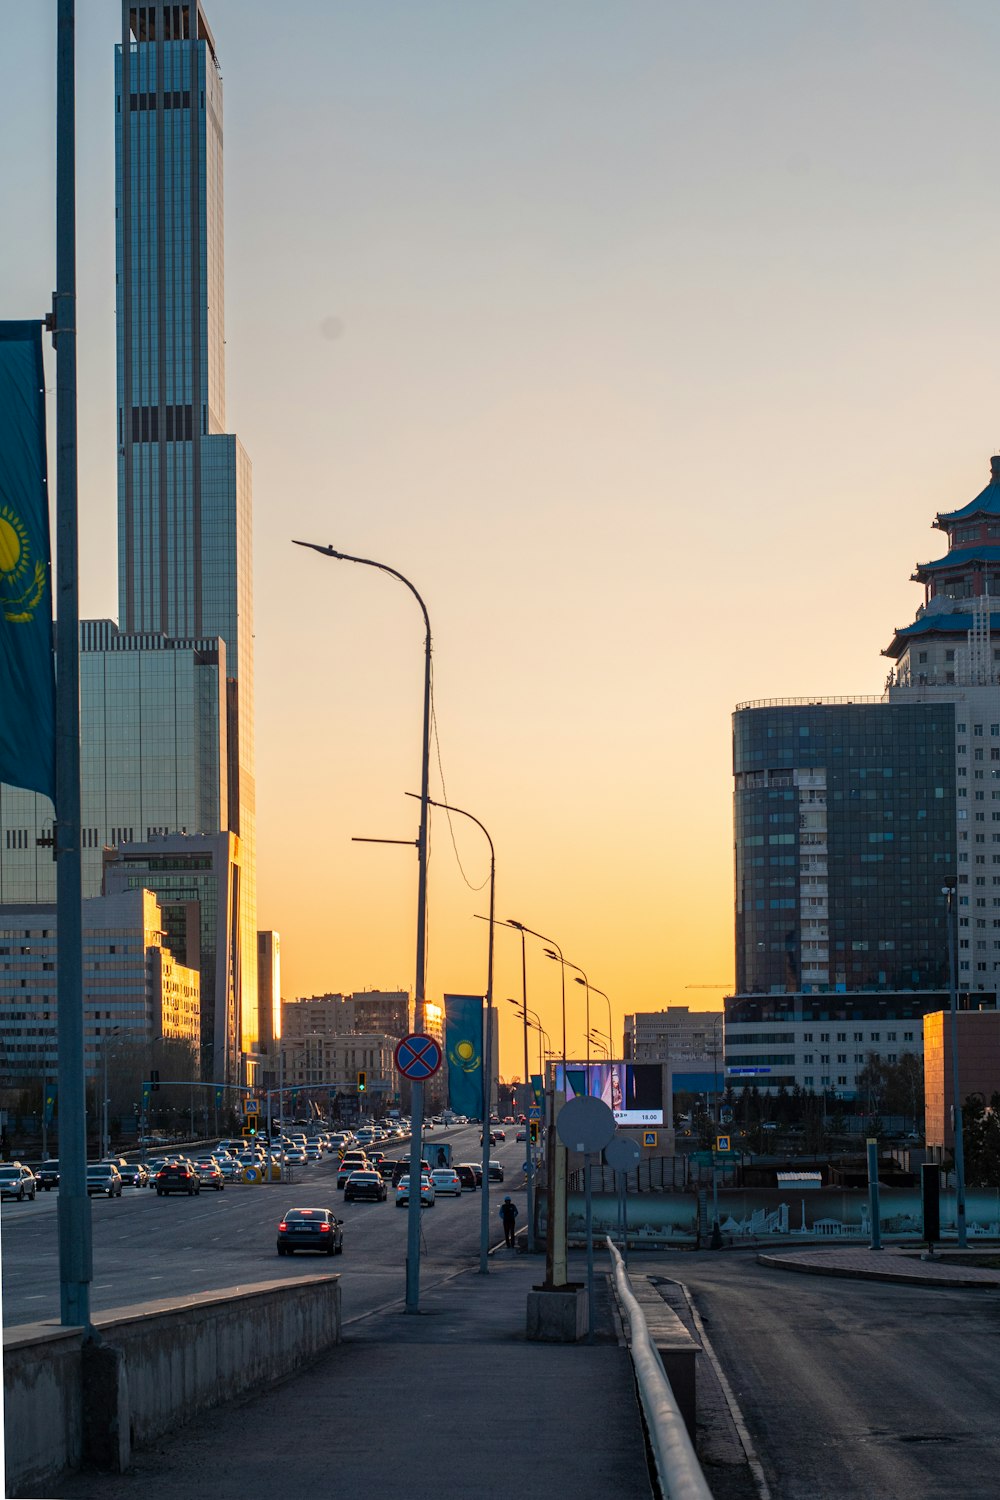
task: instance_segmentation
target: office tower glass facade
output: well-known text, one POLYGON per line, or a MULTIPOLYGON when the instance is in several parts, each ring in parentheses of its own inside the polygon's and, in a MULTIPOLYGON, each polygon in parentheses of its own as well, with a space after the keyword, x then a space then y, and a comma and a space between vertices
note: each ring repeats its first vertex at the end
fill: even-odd
POLYGON ((942 879, 956 870, 955 706, 951 703, 897 703, 880 700, 866 703, 776 703, 742 707, 734 715, 736 898, 736 990, 740 995, 932 989, 947 984, 947 945, 942 879))

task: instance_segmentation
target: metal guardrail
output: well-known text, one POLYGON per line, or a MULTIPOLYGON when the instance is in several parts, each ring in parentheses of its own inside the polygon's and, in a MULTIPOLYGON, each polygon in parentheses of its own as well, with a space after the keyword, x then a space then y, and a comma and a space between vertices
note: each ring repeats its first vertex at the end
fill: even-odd
POLYGON ((661 1492, 665 1500, 712 1500, 712 1496, 657 1351, 651 1339, 643 1312, 632 1291, 622 1257, 609 1237, 606 1242, 611 1259, 616 1295, 628 1318, 630 1332, 629 1345, 661 1492))

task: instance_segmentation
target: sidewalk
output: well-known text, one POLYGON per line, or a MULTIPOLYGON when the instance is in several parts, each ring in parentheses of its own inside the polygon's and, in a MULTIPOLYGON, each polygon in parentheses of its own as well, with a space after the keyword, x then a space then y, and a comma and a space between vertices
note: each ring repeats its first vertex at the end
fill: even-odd
MULTIPOLYGON (((1000 1287, 1000 1269, 990 1269, 962 1262, 963 1252, 948 1249, 942 1257, 933 1261, 921 1260, 919 1247, 892 1245, 876 1252, 867 1247, 855 1245, 835 1248, 803 1249, 757 1253, 758 1264, 776 1269, 822 1275, 930 1286, 940 1289, 976 1287, 1000 1287)), ((971 1257, 978 1252, 964 1252, 971 1257)))
POLYGON ((596 1343, 569 1346, 528 1343, 525 1337, 527 1291, 544 1275, 543 1259, 500 1252, 491 1257, 489 1277, 469 1270, 421 1293, 421 1314, 407 1316, 398 1305, 344 1325, 344 1342, 294 1378, 241 1402, 208 1412, 156 1447, 133 1455, 134 1469, 126 1476, 89 1472, 67 1477, 52 1493, 65 1500, 240 1500, 259 1495, 370 1494, 390 1483, 412 1500, 509 1500, 512 1492, 573 1496, 575 1500, 650 1500, 643 1431, 627 1348, 619 1345, 611 1294, 600 1272, 596 1343))

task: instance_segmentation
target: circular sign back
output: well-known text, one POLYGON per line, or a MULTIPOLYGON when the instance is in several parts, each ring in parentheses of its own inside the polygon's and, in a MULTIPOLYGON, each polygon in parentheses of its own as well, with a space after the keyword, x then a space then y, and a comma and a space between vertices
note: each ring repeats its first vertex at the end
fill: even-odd
POLYGON ((626 1136, 616 1135, 604 1149, 604 1156, 607 1163, 615 1172, 626 1173, 636 1167, 641 1158, 641 1150, 636 1141, 626 1136))
POLYGON ((613 1112, 604 1101, 595 1097, 579 1095, 568 1101, 559 1112, 556 1122, 557 1132, 561 1141, 570 1149, 585 1154, 598 1153, 606 1147, 614 1136, 616 1127, 613 1112))
POLYGON ((440 1043, 427 1034, 411 1034, 401 1040, 395 1049, 394 1058, 397 1070, 405 1077, 414 1082, 426 1080, 438 1071, 442 1062, 442 1049, 440 1043))

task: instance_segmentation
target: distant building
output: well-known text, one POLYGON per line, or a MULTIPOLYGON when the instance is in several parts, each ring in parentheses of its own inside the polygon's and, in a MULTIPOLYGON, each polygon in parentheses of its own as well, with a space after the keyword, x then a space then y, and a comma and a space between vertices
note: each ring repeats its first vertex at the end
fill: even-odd
MULTIPOLYGON (((109 1054, 135 1056, 135 1093, 152 1045, 162 1042, 187 1044, 195 1060, 200 1032, 199 973, 183 964, 165 947, 162 913, 155 894, 142 888, 83 901, 84 962, 83 983, 84 1025, 84 1064, 87 1077, 96 1077, 106 1065, 109 1054)), ((0 1073, 6 1083, 56 1078, 58 1064, 56 992, 58 965, 57 917, 54 903, 0 905, 0 1073)))
MULTIPOLYGON (((954 1150, 954 1129, 952 1111, 954 1099, 950 1009, 942 1009, 924 1017, 924 1042, 925 1136, 928 1159, 941 1161, 954 1150)), ((958 1043, 959 1083, 962 1105, 971 1095, 980 1094, 987 1104, 993 1093, 1000 1092, 1000 1011, 990 1010, 959 1011, 956 1018, 958 1043)))
POLYGON ((322 1105, 331 1102, 351 1111, 380 1113, 398 1102, 398 1082, 394 1064, 395 1039, 381 1034, 328 1032, 297 1036, 282 1036, 281 1047, 283 1085, 286 1091, 303 1090, 301 1098, 287 1091, 285 1095, 285 1113, 294 1113, 306 1095, 322 1105), (359 1087, 364 1074, 364 1088, 359 1087))
MULTIPOLYGON (((242 950, 239 921, 233 920, 242 900, 242 845, 233 834, 222 832, 213 836, 175 834, 122 844, 119 848, 104 850, 104 889, 107 896, 132 889, 148 889, 158 893, 169 948, 180 960, 201 974, 201 1066, 204 1079, 222 1083, 239 1078, 243 1069, 239 1023, 241 987, 239 966, 242 950)), ((256 981, 251 1032, 256 1039, 256 981)))
POLYGON ((371 990, 347 995, 332 993, 281 1001, 281 1034, 289 1039, 310 1034, 339 1034, 362 1032, 382 1033, 399 1039, 411 1032, 413 1008, 407 991, 386 992, 371 990))
POLYGON ((721 1059, 723 1011, 692 1011, 686 1006, 676 1005, 653 1012, 635 1013, 624 1017, 624 1061, 651 1062, 664 1060, 703 1059, 711 1057, 714 1051, 721 1059))
POLYGON ((266 1087, 274 1087, 277 1081, 278 1049, 281 1031, 280 964, 280 936, 276 931, 258 931, 258 1053, 261 1064, 261 1083, 266 1087))

